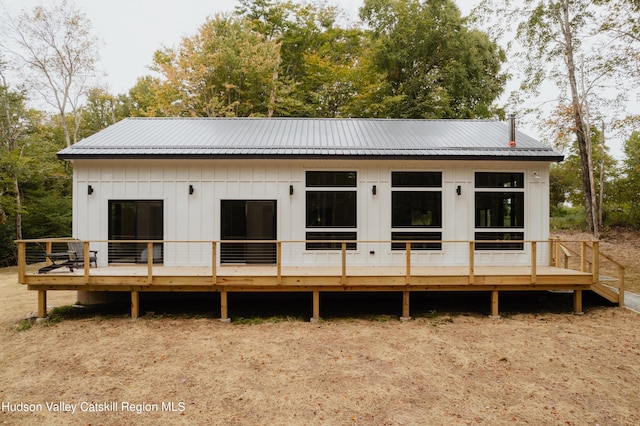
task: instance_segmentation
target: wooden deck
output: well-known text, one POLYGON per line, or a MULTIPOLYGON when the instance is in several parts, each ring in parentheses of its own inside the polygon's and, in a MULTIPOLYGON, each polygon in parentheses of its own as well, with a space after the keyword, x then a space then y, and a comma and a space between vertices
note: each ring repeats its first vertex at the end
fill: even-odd
MULTIPOLYGON (((97 268, 86 265, 73 271, 63 268, 39 275, 35 266, 27 268, 25 262, 19 268, 19 282, 39 294, 38 316, 46 316, 46 292, 53 290, 104 291, 131 292, 131 316, 136 319, 139 314, 139 292, 219 292, 221 296, 221 320, 228 320, 227 297, 228 292, 313 292, 313 320, 320 319, 319 292, 357 291, 361 292, 382 291, 403 292, 402 318, 410 318, 409 300, 411 291, 485 291, 491 293, 491 314, 498 317, 499 291, 561 290, 574 292, 574 312, 582 312, 582 291, 587 290, 603 290, 599 280, 599 253, 595 243, 592 252, 597 253, 587 261, 584 247, 578 263, 579 270, 570 269, 568 262, 569 251, 554 250, 548 266, 538 266, 534 255, 529 266, 475 266, 472 255, 468 266, 412 266, 409 252, 404 266, 347 266, 343 250, 342 265, 329 267, 305 266, 259 265, 221 265, 214 263, 213 267, 164 266, 150 263, 139 265, 112 265, 97 268)), ((24 244, 19 244, 19 253, 24 261, 24 244)), ((619 293, 599 294, 611 299, 619 293)), ((623 305, 623 297, 616 296, 618 304, 623 305)), ((619 285, 624 286, 624 268, 619 285)))

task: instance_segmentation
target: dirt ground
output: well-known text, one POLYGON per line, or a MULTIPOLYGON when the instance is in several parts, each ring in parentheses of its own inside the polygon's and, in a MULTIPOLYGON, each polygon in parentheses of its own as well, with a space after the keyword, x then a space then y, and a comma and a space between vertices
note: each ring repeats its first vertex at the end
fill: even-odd
MULTIPOLYGON (((220 323, 203 305, 216 306, 215 300, 186 301, 186 310, 168 311, 166 301, 140 300, 146 315, 137 321, 128 320, 128 303, 107 311, 88 312, 62 308, 48 321, 37 323, 23 319, 38 307, 36 294, 17 284, 16 269, 0 269, 0 425, 117 425, 142 424, 287 425, 469 425, 531 424, 536 425, 640 425, 640 314, 611 306, 596 297, 585 297, 585 315, 571 315, 571 295, 530 293, 501 299, 501 319, 488 318, 489 300, 476 295, 437 297, 429 294, 412 302, 413 321, 398 322, 399 299, 387 304, 382 294, 364 300, 354 296, 323 301, 322 308, 329 318, 316 324, 307 322, 310 304, 298 311, 299 299, 279 297, 262 303, 248 299, 255 307, 242 312, 239 301, 230 297, 231 324, 220 323), (290 317, 275 317, 283 311, 290 317)), ((624 236, 612 236, 602 243, 611 245, 632 276, 638 276, 638 243, 624 236)), ((73 305, 75 292, 48 292, 49 308, 73 305)))

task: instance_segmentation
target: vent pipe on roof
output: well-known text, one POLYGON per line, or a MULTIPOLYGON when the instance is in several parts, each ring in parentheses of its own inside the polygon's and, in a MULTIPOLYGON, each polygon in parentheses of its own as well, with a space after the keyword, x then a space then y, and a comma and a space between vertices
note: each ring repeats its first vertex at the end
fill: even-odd
POLYGON ((510 114, 509 117, 509 129, 510 133, 508 145, 510 148, 516 147, 516 123, 515 114, 510 114))

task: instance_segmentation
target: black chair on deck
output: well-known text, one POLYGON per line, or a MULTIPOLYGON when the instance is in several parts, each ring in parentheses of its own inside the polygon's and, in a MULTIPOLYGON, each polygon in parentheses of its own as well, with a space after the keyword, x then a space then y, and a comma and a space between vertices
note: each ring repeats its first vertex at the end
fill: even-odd
MULTIPOLYGON (((83 266, 85 261, 84 256, 84 243, 79 240, 67 241, 68 250, 70 255, 70 260, 76 268, 83 266)), ((97 268, 97 250, 89 250, 89 265, 93 264, 97 268)))

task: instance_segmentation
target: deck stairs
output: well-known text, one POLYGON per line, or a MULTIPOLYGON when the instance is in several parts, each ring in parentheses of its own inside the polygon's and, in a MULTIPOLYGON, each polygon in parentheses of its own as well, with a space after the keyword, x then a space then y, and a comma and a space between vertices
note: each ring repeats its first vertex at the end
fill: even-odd
POLYGON ((606 284, 602 281, 617 281, 611 278, 605 277, 600 277, 600 281, 592 285, 591 290, 597 294, 611 302, 616 303, 620 303, 620 299, 619 290, 616 288, 606 284))

